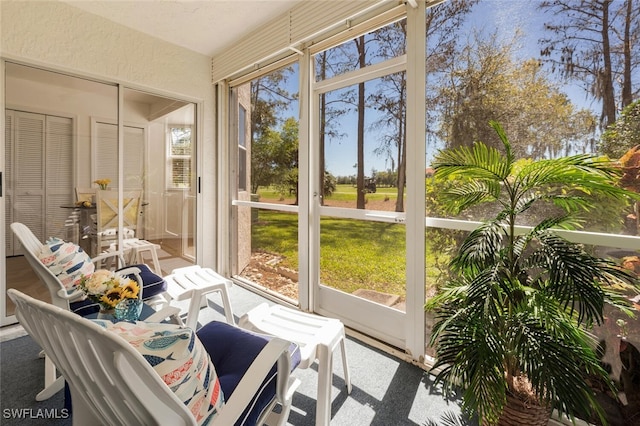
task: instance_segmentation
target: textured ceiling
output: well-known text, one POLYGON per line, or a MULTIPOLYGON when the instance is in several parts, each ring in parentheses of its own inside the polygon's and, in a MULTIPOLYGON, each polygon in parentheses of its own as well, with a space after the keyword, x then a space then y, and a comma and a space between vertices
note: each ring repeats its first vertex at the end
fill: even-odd
POLYGON ((258 27, 290 9, 298 3, 305 0, 187 0, 136 0, 132 1, 96 0, 63 0, 64 2, 86 11, 155 37, 209 56, 213 56, 242 37, 253 29, 258 27))

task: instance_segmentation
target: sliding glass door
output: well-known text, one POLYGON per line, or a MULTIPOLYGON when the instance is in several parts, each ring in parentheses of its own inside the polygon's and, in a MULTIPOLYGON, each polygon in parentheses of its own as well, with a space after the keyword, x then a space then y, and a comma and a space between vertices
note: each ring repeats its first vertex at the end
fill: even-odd
MULTIPOLYGON (((117 249, 124 238, 145 239, 157 245, 161 274, 168 274, 175 268, 195 264, 196 165, 196 109, 195 104, 105 83, 14 63, 5 62, 5 76, 3 170, 2 206, 5 220, 1 232, 5 244, 2 259, 2 325, 15 322, 12 305, 6 296, 6 288, 16 288, 40 299, 49 300, 48 291, 35 275, 23 256, 24 250, 10 228, 12 222, 23 222, 42 243, 53 237, 76 243, 92 256, 106 250, 117 249), (96 199, 100 186, 113 195, 120 190, 138 194, 139 202, 131 220, 109 224, 107 229, 100 229, 96 199)), ((129 199, 113 205, 115 215, 124 211, 129 199)), ((145 254, 143 261, 149 263, 151 258, 145 254)))

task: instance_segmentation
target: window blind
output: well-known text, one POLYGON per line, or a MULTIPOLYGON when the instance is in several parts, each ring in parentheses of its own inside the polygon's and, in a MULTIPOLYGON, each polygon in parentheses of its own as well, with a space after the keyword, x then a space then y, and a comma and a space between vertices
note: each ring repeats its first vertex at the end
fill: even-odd
POLYGON ((248 35, 212 59, 212 82, 216 83, 225 79, 236 79, 245 74, 257 71, 273 63, 291 58, 298 54, 301 48, 342 33, 347 33, 353 38, 350 29, 394 9, 398 15, 405 11, 404 0, 352 0, 350 1, 309 1, 300 3, 289 11, 248 35))

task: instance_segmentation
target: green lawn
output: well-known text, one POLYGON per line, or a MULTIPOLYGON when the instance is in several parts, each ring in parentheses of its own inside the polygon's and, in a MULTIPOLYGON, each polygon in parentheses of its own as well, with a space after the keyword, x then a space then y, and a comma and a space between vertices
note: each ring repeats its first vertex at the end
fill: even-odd
MULTIPOLYGON (((405 297, 405 225, 347 219, 324 217, 321 221, 321 281, 325 284, 349 293, 361 288, 398 295, 405 297)), ((260 209, 259 220, 252 225, 252 249, 281 255, 283 259, 282 266, 298 270, 297 223, 297 214, 260 209)), ((427 287, 433 287, 441 273, 437 265, 445 265, 447 258, 446 254, 440 254, 437 259, 432 250, 427 256, 427 287)))
MULTIPOLYGON (((335 192, 331 195, 326 197, 327 200, 346 201, 355 201, 357 192, 357 188, 349 184, 341 184, 336 186, 335 192)), ((281 195, 275 187, 270 187, 268 188, 260 188, 258 192, 261 201, 274 200, 286 200, 292 203, 296 200, 294 195, 281 195)), ((395 201, 397 197, 397 189, 394 187, 378 187, 376 193, 370 193, 366 194, 366 198, 372 201, 388 199, 395 201)))

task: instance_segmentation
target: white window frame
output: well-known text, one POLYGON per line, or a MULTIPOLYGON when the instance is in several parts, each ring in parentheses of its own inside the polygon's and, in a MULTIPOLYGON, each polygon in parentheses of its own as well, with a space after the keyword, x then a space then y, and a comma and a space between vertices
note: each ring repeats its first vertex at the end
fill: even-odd
POLYGON ((193 144, 194 126, 192 125, 176 124, 171 124, 167 125, 166 164, 167 171, 166 176, 166 188, 169 190, 187 190, 191 189, 191 184, 192 180, 190 177, 186 182, 186 186, 177 186, 174 181, 173 165, 175 160, 187 160, 189 163, 189 169, 190 173, 193 173, 194 164, 193 163, 193 151, 194 147, 193 144), (172 130, 175 128, 190 128, 190 153, 187 155, 177 155, 172 152, 173 137, 172 130))

